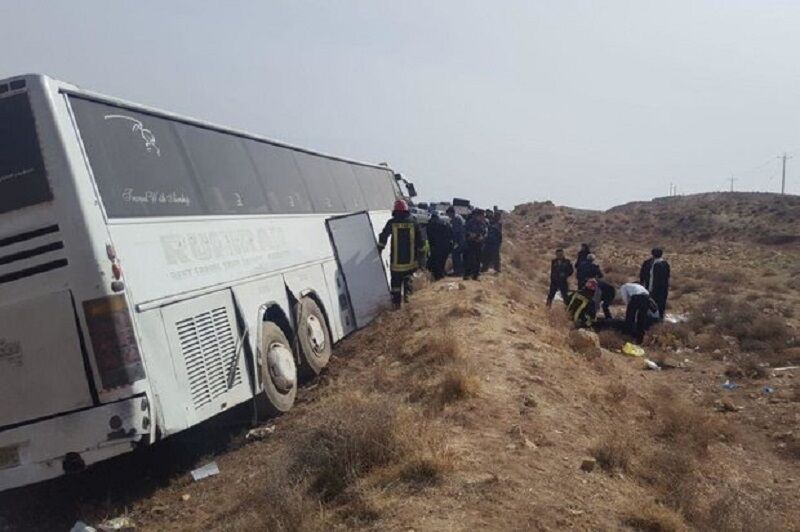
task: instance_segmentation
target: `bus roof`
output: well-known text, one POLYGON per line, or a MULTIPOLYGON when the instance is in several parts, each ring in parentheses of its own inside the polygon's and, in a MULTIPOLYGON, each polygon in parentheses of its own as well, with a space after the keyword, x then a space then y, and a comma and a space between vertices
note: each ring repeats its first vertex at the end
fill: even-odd
POLYGON ((355 160, 305 148, 233 128, 216 124, 191 117, 184 116, 153 107, 106 95, 81 88, 74 84, 62 81, 44 74, 24 74, 0 80, 0 90, 4 84, 8 84, 21 79, 27 80, 34 79, 42 81, 46 85, 54 85, 60 92, 148 114, 166 118, 176 121, 259 141, 305 153, 311 154, 338 161, 395 172, 391 167, 385 165, 355 160))

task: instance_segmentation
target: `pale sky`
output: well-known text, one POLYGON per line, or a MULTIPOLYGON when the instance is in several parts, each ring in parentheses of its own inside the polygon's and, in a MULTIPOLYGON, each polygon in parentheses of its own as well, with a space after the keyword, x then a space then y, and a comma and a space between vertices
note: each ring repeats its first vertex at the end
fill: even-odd
POLYGON ((467 197, 482 206, 497 204, 507 208, 526 201, 548 199, 575 207, 600 208, 667 194, 671 182, 683 193, 727 189, 732 172, 737 190, 779 190, 781 152, 795 153, 788 165, 789 192, 800 193, 800 2, 794 1, 497 1, 234 1, 86 1, 0 0, 0 34, 3 44, 0 78, 31 72, 45 73, 93 90, 346 157, 373 162, 384 161, 416 182, 422 200, 467 197))

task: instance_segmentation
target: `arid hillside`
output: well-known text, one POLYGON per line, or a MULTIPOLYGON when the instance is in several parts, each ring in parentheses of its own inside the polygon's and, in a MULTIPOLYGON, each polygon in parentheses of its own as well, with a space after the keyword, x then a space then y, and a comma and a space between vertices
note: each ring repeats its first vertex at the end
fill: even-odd
MULTIPOLYGON (((0 530, 65 530, 79 518, 94 525, 109 517, 128 516, 140 530, 597 530, 796 530, 800 521, 800 367, 799 287, 800 245, 783 239, 763 239, 753 228, 752 212, 770 204, 766 197, 734 194, 670 199, 624 206, 599 214, 540 203, 521 205, 505 219, 504 272, 474 281, 418 279, 411 303, 399 312, 389 312, 339 345, 327 373, 301 390, 298 407, 270 423, 257 439, 245 439, 246 423, 201 428, 139 455, 110 462, 83 475, 0 496, 0 530), (594 243, 600 263, 613 283, 635 278, 652 245, 662 245, 673 268, 674 288, 670 311, 685 322, 658 326, 645 341, 646 356, 665 369, 646 371, 644 361, 618 352, 625 339, 613 332, 599 335, 600 348, 577 340, 561 306, 544 307, 552 249, 563 245, 573 257, 581 241, 594 243), (219 464, 220 474, 195 483, 188 471, 213 459, 219 464), (710 226, 679 221, 680 215, 709 218, 717 235, 705 236, 710 226), (726 230, 745 224, 739 234, 726 230), (705 216, 720 201, 718 213, 705 216)), ((786 210, 769 214, 770 235, 800 235, 797 198, 779 198, 786 210)))

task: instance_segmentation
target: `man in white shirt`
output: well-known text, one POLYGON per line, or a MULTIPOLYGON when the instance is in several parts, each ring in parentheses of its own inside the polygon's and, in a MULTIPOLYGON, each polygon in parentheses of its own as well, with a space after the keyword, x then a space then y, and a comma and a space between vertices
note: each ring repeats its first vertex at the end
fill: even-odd
POLYGON ((648 326, 648 313, 652 305, 657 308, 651 299, 648 290, 640 284, 636 283, 626 283, 621 286, 619 290, 621 296, 626 305, 626 327, 635 340, 640 343, 643 339, 644 333, 648 326))

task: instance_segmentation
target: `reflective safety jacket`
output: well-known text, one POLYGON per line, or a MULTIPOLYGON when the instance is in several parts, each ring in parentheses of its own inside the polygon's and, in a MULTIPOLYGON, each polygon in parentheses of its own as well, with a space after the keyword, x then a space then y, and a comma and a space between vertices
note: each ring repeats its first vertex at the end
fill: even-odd
POLYGON ((580 290, 573 293, 569 303, 568 310, 569 315, 577 327, 591 327, 595 314, 594 292, 587 290, 580 290))
POLYGON ((391 258, 390 267, 392 272, 410 272, 417 269, 419 257, 423 255, 426 243, 422 235, 418 223, 406 213, 394 213, 393 218, 388 221, 379 235, 379 249, 383 250, 390 235, 392 240, 391 247, 391 258))

